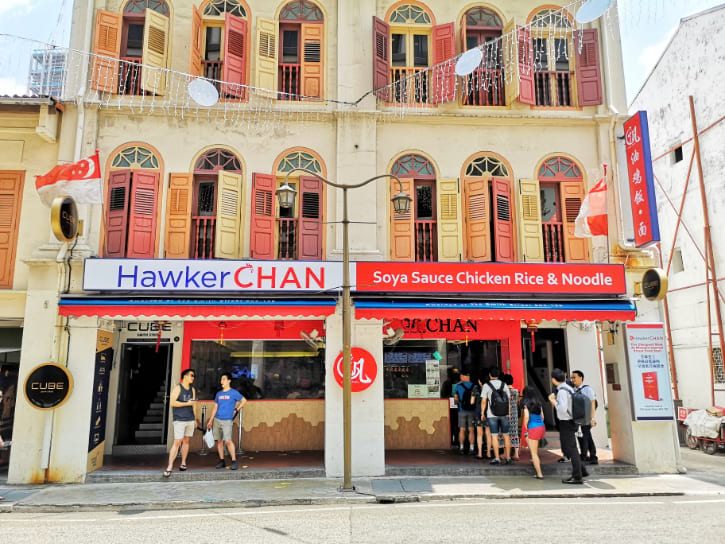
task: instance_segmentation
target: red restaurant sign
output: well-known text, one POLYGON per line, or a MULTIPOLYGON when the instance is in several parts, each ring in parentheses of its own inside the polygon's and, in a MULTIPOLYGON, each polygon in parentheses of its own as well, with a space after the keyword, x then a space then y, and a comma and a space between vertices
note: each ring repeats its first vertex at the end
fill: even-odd
MULTIPOLYGON (((361 348, 351 347, 351 388, 352 392, 360 392, 370 387, 374 382, 377 376, 378 371, 377 364, 374 357, 367 351, 361 348)), ((338 384, 343 388, 343 352, 340 353, 335 360, 333 368, 334 376, 338 384)))
POLYGON ((617 265, 588 265, 529 263, 439 263, 357 262, 356 267, 356 292, 413 292, 436 293, 499 293, 543 294, 626 294, 624 267, 617 265))

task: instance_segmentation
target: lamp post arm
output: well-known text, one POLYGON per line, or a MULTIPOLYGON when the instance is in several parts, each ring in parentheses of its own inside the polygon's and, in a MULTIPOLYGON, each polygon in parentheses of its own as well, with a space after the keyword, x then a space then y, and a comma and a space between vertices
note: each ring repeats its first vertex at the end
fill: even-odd
POLYGON ((387 178, 395 179, 398 183, 400 192, 403 192, 403 187, 402 182, 396 175, 390 174, 383 174, 372 177, 359 183, 347 185, 334 182, 329 180, 317 173, 303 168, 295 168, 285 174, 285 182, 286 184, 290 175, 296 172, 303 172, 320 180, 326 184, 333 187, 344 190, 349 189, 354 189, 362 187, 380 179, 387 178))

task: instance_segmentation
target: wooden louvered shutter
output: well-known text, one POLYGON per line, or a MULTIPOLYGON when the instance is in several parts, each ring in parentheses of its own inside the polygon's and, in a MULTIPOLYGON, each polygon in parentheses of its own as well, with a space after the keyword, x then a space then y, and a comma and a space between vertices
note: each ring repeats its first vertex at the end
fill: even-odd
POLYGON ((139 170, 133 171, 130 194, 127 245, 126 258, 154 258, 157 220, 158 184, 159 177, 158 173, 139 170))
POLYGON ((0 288, 12 288, 13 282, 15 261, 24 181, 24 172, 0 172, 0 288))
POLYGON ((385 87, 390 84, 390 64, 389 60, 390 50, 390 29, 388 24, 383 20, 373 16, 373 49, 374 53, 373 74, 373 90, 381 89, 374 94, 382 100, 388 100, 388 89, 385 87))
POLYGON ((493 213, 494 225, 495 255, 495 260, 499 262, 514 262, 514 234, 512 210, 511 189, 511 181, 507 179, 492 178, 494 214, 493 213))
POLYGON ((489 179, 474 178, 464 180, 464 189, 466 208, 466 259, 479 262, 491 261, 490 207, 489 200, 489 179))
POLYGON ((437 212, 438 248, 439 261, 461 261, 461 245, 460 208, 458 179, 437 180, 438 196, 437 200, 438 208, 437 212))
POLYGON ((191 40, 190 47, 190 74, 196 76, 202 76, 202 49, 203 45, 202 30, 202 15, 199 9, 194 5, 192 9, 191 40))
POLYGON ((257 18, 257 40, 256 73, 255 85, 259 89, 268 91, 267 96, 276 98, 278 85, 277 43, 278 29, 278 25, 276 21, 261 18, 257 18))
POLYGON ((324 89, 323 85, 324 79, 324 64, 323 60, 324 52, 323 39, 324 29, 324 25, 320 24, 303 24, 301 30, 302 55, 301 76, 301 95, 310 97, 322 98, 324 89))
POLYGON ((108 93, 118 93, 119 62, 121 41, 122 18, 121 14, 98 9, 96 14, 93 50, 94 55, 91 67, 91 87, 95 90, 108 93))
POLYGON ((576 74, 578 94, 578 102, 580 106, 588 106, 601 105, 603 102, 598 33, 597 29, 588 29, 582 31, 581 44, 581 49, 578 35, 575 35, 574 42, 574 47, 576 55, 576 74))
POLYGON ((243 205, 243 180, 240 174, 219 170, 217 187, 216 226, 214 249, 214 258, 235 259, 241 258, 241 241, 243 237, 241 220, 243 205))
POLYGON ((128 231, 128 216, 131 181, 131 170, 115 171, 110 173, 105 228, 106 226, 104 257, 126 257, 126 243, 128 231))
MULTIPOLYGON (((433 71, 432 85, 431 92, 433 103, 442 103, 454 100, 456 84, 455 63, 450 61, 447 65, 440 66, 433 71)), ((433 27, 432 37, 433 45, 433 65, 435 66, 455 57, 455 32, 454 23, 439 25, 433 27)))
POLYGON ((517 100, 521 103, 535 105, 534 67, 533 46, 529 28, 516 25, 514 21, 510 21, 504 28, 503 34, 504 40, 505 69, 510 72, 505 74, 506 86, 505 92, 508 106, 517 100))
MULTIPOLYGON (((414 213, 415 201, 411 202, 410 210, 405 214, 397 214, 394 209, 391 202, 390 209, 390 226, 391 260, 396 261, 415 261, 415 246, 414 213)), ((409 195, 414 195, 414 179, 401 179, 403 188, 403 192, 409 195)), ((399 185, 395 179, 391 179, 391 196, 399 193, 399 185)))
POLYGON ((564 223, 564 231, 565 253, 566 262, 579 263, 585 263, 589 262, 589 239, 579 238, 574 235, 575 229, 575 220, 579 212, 584 196, 584 189, 583 182, 578 181, 576 182, 561 182, 560 185, 562 208, 562 219, 564 223))
POLYGON ((322 260, 322 183, 318 178, 310 176, 301 176, 300 181, 301 204, 298 237, 298 251, 300 260, 322 260))
POLYGON ((185 173, 171 174, 169 178, 169 186, 167 200, 165 235, 165 258, 189 258, 191 225, 191 214, 193 183, 193 175, 185 173))
POLYGON ((541 212, 540 189, 538 180, 519 180, 520 192, 519 222, 521 233, 521 254, 524 261, 531 262, 544 262, 543 237, 541 218, 541 212))
POLYGON ((271 175, 255 173, 253 176, 250 247, 251 257, 255 259, 275 259, 275 202, 274 195, 276 182, 275 177, 271 175))
POLYGON ((246 89, 240 86, 246 83, 246 74, 247 20, 226 12, 223 60, 221 80, 232 85, 222 85, 221 95, 236 98, 246 98, 246 89))
POLYGON ((166 71, 168 59, 168 40, 169 18, 147 8, 145 13, 144 36, 141 75, 141 89, 151 94, 164 95, 167 87, 167 76, 166 71))

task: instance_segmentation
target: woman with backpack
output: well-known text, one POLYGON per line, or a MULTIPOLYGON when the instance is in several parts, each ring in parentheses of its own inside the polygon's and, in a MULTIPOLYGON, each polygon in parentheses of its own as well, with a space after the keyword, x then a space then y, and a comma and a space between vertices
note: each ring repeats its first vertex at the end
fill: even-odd
POLYGON ((508 388, 509 392, 509 402, 510 406, 509 413, 509 421, 511 448, 513 448, 513 460, 518 461, 519 459, 520 436, 519 431, 519 391, 513 387, 514 380, 511 374, 506 373, 501 378, 508 388))
POLYGON ((523 409, 523 429, 527 431, 527 439, 531 455, 533 465, 536 472, 534 478, 539 479, 543 479, 540 459, 538 455, 539 442, 544 436, 546 431, 543 416, 543 411, 542 406, 538 399, 535 388, 531 386, 526 386, 523 391, 523 397, 522 401, 523 409))

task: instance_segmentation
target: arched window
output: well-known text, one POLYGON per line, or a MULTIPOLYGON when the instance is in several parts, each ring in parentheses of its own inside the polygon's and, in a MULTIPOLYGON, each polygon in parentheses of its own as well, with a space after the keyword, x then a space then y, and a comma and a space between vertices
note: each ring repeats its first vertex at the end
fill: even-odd
POLYGON ((251 244, 251 257, 259 259, 321 260, 324 255, 323 240, 324 208, 324 184, 318 177, 294 170, 300 168, 324 176, 324 166, 320 156, 309 150, 292 150, 282 155, 278 161, 273 175, 254 173, 253 178, 253 197, 251 244), (294 208, 279 208, 274 192, 286 181, 297 191, 294 208))
POLYGON ((100 56, 93 58, 92 68, 92 88, 102 92, 128 95, 165 94, 167 83, 165 70, 168 66, 168 42, 170 10, 165 0, 128 0, 120 12, 112 12, 98 9, 96 14, 93 53, 100 56))
POLYGON ((247 83, 249 70, 248 17, 247 8, 238 0, 210 0, 199 9, 192 7, 192 21, 190 67, 190 74, 202 76, 213 81, 221 96, 226 99, 246 99, 247 95, 246 87, 241 87, 247 83))
POLYGON ((563 9, 546 9, 538 11, 531 20, 531 27, 533 55, 535 96, 537 106, 553 106, 566 107, 575 105, 572 86, 574 82, 572 37, 573 25, 568 13, 563 9))
POLYGON ((503 55, 504 50, 501 38, 504 25, 500 16, 493 9, 486 7, 474 7, 467 11, 464 16, 462 28, 462 39, 465 51, 481 46, 484 56, 482 63, 473 73, 464 79, 463 105, 490 106, 505 106, 505 80, 503 55))
POLYGON ((452 100, 455 88, 455 76, 451 73, 437 72, 432 74, 425 69, 455 56, 455 32, 453 23, 435 26, 433 16, 428 8, 418 2, 411 2, 398 5, 388 13, 387 20, 374 18, 374 49, 375 53, 374 72, 374 88, 378 90, 375 94, 383 100, 400 103, 437 103, 452 100), (391 87, 384 88, 392 83, 391 87))
POLYGON ((541 215, 541 227, 543 250, 543 259, 547 262, 589 262, 589 241, 574 236, 574 226, 585 192, 581 168, 571 159, 561 156, 555 156, 544 161, 540 166, 537 177, 541 215))
POLYGON ((515 233, 513 217, 514 209, 512 198, 512 177, 508 166, 497 156, 484 154, 475 157, 466 165, 463 180, 465 232, 465 255, 468 260, 477 262, 486 261, 511 262, 515 260, 515 233))
POLYGON ((155 254, 159 198, 160 161, 153 151, 142 145, 133 145, 122 149, 112 157, 105 203, 105 230, 103 256, 118 258, 154 258, 155 254))

